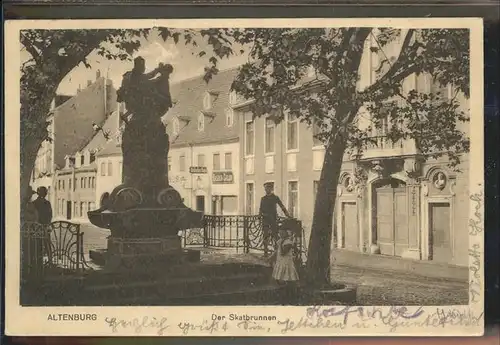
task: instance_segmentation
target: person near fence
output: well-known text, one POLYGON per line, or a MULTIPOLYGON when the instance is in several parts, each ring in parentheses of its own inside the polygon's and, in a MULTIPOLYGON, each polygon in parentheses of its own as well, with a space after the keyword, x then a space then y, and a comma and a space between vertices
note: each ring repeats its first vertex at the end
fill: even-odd
POLYGON ((274 194, 273 183, 265 183, 264 187, 266 195, 261 198, 259 213, 262 217, 263 234, 264 250, 264 255, 268 257, 270 243, 272 240, 272 244, 276 243, 278 230, 277 221, 278 218, 277 213, 277 206, 279 206, 285 215, 285 216, 291 218, 287 210, 278 196, 274 194))
POLYGON ((275 261, 272 274, 273 279, 276 281, 281 288, 281 296, 282 304, 290 304, 295 297, 295 294, 299 277, 294 260, 294 244, 292 230, 282 227, 279 232, 279 237, 275 254, 275 261))
POLYGON ((38 197, 33 203, 37 211, 38 217, 38 221, 42 226, 43 232, 43 236, 37 239, 37 252, 41 253, 42 257, 46 253, 49 263, 52 262, 50 246, 50 225, 52 221, 53 216, 51 203, 46 199, 48 192, 46 187, 40 186, 37 190, 38 197))
POLYGON ((40 272, 37 268, 38 259, 36 249, 36 241, 33 239, 37 237, 40 226, 38 223, 38 213, 34 204, 31 200, 35 193, 30 185, 24 195, 23 206, 21 217, 22 234, 21 239, 21 256, 22 278, 24 280, 31 276, 35 275, 40 272))

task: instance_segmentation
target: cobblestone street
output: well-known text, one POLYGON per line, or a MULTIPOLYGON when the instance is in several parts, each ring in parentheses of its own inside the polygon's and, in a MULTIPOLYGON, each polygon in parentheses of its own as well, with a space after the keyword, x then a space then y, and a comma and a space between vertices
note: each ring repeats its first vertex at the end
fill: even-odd
MULTIPOLYGON (((364 270, 352 267, 342 266, 335 266, 332 273, 332 278, 337 282, 357 287, 357 304, 362 305, 456 305, 468 303, 468 296, 467 283, 453 282, 396 272, 372 270, 364 270)), ((259 253, 242 254, 241 249, 238 253, 233 249, 202 249, 201 261, 213 263, 239 262, 252 263, 266 263, 259 253)), ((84 234, 84 253, 88 259, 89 250, 106 248, 106 237, 111 233, 107 230, 101 229, 89 224, 81 224, 81 230, 84 234)))

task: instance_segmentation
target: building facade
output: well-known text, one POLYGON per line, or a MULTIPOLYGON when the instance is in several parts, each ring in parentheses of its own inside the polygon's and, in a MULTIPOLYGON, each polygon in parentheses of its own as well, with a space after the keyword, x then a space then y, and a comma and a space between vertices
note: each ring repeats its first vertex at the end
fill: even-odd
MULTIPOLYGON (((467 247, 468 237, 467 221, 468 215, 468 154, 461 155, 460 173, 450 169, 446 158, 423 160, 413 141, 409 140, 392 143, 384 135, 384 126, 373 130, 373 138, 377 144, 369 144, 359 158, 345 154, 341 170, 333 218, 333 246, 336 250, 360 253, 376 256, 397 257, 404 259, 419 260, 464 267, 468 265, 467 247)), ((316 196, 325 152, 324 145, 314 136, 318 129, 286 116, 284 121, 277 124, 270 118, 264 117, 253 119, 245 101, 239 100, 234 107, 236 117, 240 119, 240 138, 242 157, 240 164, 243 179, 239 189, 242 197, 240 212, 246 214, 257 214, 260 200, 264 193, 263 183, 273 181, 275 191, 293 216, 303 221, 306 246, 309 240, 316 196)), ((363 89, 374 82, 384 71, 380 66, 384 57, 369 48, 377 44, 371 37, 367 41, 361 64, 358 88, 363 89)), ((430 93, 442 93, 443 97, 456 97, 460 100, 463 110, 468 111, 468 103, 464 95, 451 95, 451 87, 438 87, 430 75, 409 76, 402 85, 405 93, 414 89, 430 93)), ((366 129, 372 115, 365 109, 361 109, 359 119, 359 126, 366 129)), ((390 56, 396 54, 400 42, 396 41, 383 52, 390 56)), ((468 136, 468 124, 463 124, 461 128, 468 136)))
MULTIPOLYGON (((76 96, 68 101, 72 103, 69 107, 75 113, 66 116, 79 119, 79 126, 74 129, 75 136, 79 137, 78 144, 73 145, 73 149, 65 154, 63 162, 55 172, 53 184, 54 188, 53 203, 53 213, 55 218, 81 222, 88 222, 87 211, 91 210, 96 208, 95 197, 97 181, 96 177, 97 171, 96 154, 105 146, 110 137, 115 133, 118 126, 117 114, 116 92, 110 80, 103 78, 98 74, 95 82, 89 84, 87 88, 79 92, 76 96), (96 128, 102 129, 96 132, 96 128)), ((55 137, 56 144, 59 137, 55 137)))

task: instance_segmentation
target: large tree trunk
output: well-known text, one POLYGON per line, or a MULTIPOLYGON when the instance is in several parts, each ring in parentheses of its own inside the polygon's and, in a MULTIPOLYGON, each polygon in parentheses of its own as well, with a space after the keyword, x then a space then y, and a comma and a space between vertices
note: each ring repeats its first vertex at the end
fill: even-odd
POLYGON ((332 220, 337 191, 337 186, 346 145, 345 140, 342 135, 338 135, 336 139, 331 141, 326 148, 325 156, 318 187, 316 198, 310 239, 308 247, 307 264, 307 280, 309 285, 316 286, 327 286, 330 282, 330 256, 332 236, 332 220))
POLYGON ((30 196, 26 194, 30 185, 31 176, 35 163, 38 151, 43 141, 47 139, 47 124, 46 119, 50 110, 50 101, 41 100, 36 102, 29 108, 37 109, 36 114, 31 114, 21 113, 20 142, 20 173, 21 219, 23 219, 25 202, 30 196))

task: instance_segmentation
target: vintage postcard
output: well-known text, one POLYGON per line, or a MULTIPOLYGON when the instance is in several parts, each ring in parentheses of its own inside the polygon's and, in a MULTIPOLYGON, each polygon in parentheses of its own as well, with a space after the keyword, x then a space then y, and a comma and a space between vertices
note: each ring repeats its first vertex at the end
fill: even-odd
POLYGON ((5 38, 6 122, 6 329, 7 335, 140 336, 418 336, 481 335, 483 331, 483 222, 484 212, 483 167, 483 20, 467 18, 383 19, 277 19, 101 20, 7 21, 5 38))

